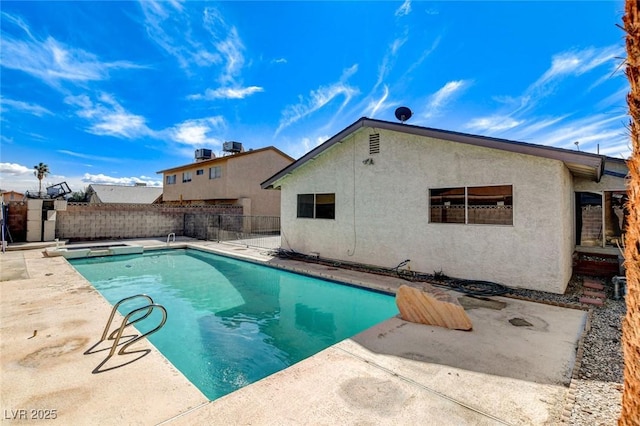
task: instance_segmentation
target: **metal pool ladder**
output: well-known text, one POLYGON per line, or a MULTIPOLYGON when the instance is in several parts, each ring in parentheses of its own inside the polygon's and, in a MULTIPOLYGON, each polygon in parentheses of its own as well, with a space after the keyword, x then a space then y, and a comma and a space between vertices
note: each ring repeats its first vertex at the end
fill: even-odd
POLYGON ((175 232, 172 232, 168 234, 167 239, 167 246, 168 244, 169 246, 171 237, 173 237, 172 240, 175 244, 175 241, 176 237, 175 232))
POLYGON ((127 348, 136 342, 156 332, 166 323, 167 317, 167 311, 162 305, 154 303, 153 299, 149 296, 145 294, 140 294, 128 297, 122 299, 114 305, 100 340, 94 347, 106 340, 114 340, 109 354, 106 359, 108 359, 114 355, 119 345, 125 328, 145 319, 151 314, 154 309, 159 309, 162 314, 162 320, 156 327, 140 335, 136 335, 130 340, 123 344, 117 355, 123 355, 136 352, 138 351, 127 351, 127 348), (115 329, 110 335, 109 333, 115 314, 119 306, 125 302, 138 298, 142 298, 147 300, 148 304, 130 311, 124 318, 119 328, 115 329), (130 318, 136 314, 144 311, 148 311, 144 315, 131 321, 130 318))

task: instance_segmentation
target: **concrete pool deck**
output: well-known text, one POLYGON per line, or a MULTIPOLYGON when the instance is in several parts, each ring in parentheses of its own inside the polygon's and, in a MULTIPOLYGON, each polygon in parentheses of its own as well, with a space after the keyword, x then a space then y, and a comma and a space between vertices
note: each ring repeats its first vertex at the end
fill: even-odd
MULTIPOLYGON (((567 405, 577 345, 586 322, 587 312, 501 297, 490 298, 505 305, 467 309, 475 329, 466 332, 413 324, 394 318, 341 342, 289 368, 217 400, 210 402, 146 340, 135 345, 150 352, 144 356, 117 356, 109 360, 96 375, 92 373, 105 357, 107 352, 84 353, 98 341, 112 306, 61 257, 44 257, 42 248, 7 252, 0 255, 0 373, 2 420, 8 423, 30 423, 54 411, 59 424, 167 424, 171 425, 216 424, 390 424, 558 424, 567 405), (516 327, 508 321, 519 317, 531 325, 516 327)), ((264 251, 244 247, 185 239, 171 246, 189 245, 393 292, 406 280, 271 257, 264 251)), ((167 245, 157 240, 139 240, 126 243, 160 247, 167 245)))

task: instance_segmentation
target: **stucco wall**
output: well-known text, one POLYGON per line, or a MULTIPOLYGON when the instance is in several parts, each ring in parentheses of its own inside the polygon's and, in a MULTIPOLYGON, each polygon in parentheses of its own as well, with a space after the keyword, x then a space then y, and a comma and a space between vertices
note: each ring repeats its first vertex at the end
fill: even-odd
POLYGON ((369 135, 373 130, 364 128, 282 180, 282 217, 283 247, 305 253, 318 252, 323 257, 391 267, 409 258, 411 269, 427 273, 440 272, 453 277, 494 281, 508 285, 563 293, 570 278, 573 243, 572 177, 564 164, 558 161, 423 137, 380 130, 380 154, 369 155, 369 135), (429 189, 479 185, 513 185, 513 225, 473 225, 428 223, 429 189), (296 218, 297 193, 336 193, 336 220, 296 218), (373 164, 362 164, 367 157, 373 159, 373 164))
POLYGON ((164 176, 176 174, 176 183, 167 185, 164 178, 163 195, 163 201, 168 202, 182 201, 186 202, 193 201, 226 199, 231 205, 240 203, 239 199, 245 198, 251 200, 251 211, 244 214, 255 216, 280 216, 280 192, 261 189, 260 184, 278 171, 290 164, 291 160, 271 149, 234 156, 223 157, 215 160, 195 163, 178 171, 165 173, 164 176), (209 169, 216 166, 221 166, 221 178, 209 179, 209 169), (182 173, 186 171, 192 171, 192 182, 182 182, 182 173), (195 174, 198 169, 204 170, 202 175, 195 174))

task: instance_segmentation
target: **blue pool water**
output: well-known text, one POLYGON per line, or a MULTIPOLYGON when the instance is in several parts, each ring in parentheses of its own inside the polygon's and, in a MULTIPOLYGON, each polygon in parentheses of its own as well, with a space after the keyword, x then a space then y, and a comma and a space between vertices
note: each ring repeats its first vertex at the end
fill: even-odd
MULTIPOLYGON (((164 327, 148 338, 158 350, 210 399, 215 399, 285 368, 398 313, 394 298, 391 296, 195 250, 168 250, 143 254, 68 260, 112 305, 126 297, 142 293, 147 294, 168 310, 168 320, 164 327)), ((159 314, 135 325, 141 333, 159 323, 159 314)), ((121 305, 121 313, 125 314, 144 303, 133 301, 121 305)))

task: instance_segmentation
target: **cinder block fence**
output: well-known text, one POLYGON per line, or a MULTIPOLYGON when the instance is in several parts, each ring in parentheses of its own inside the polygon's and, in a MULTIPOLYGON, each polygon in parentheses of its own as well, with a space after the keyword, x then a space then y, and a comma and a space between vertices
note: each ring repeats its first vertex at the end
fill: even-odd
MULTIPOLYGON (((179 236, 185 235, 185 215, 210 214, 243 215, 242 206, 219 205, 215 206, 171 206, 159 204, 106 204, 68 203, 66 210, 57 212, 55 231, 56 238, 69 241, 88 240, 141 238, 148 238, 165 236, 172 232, 179 236)), ((26 221, 26 208, 23 207, 24 203, 18 203, 14 206, 10 203, 8 224, 14 241, 24 241, 26 221)))

